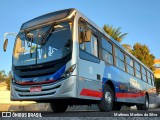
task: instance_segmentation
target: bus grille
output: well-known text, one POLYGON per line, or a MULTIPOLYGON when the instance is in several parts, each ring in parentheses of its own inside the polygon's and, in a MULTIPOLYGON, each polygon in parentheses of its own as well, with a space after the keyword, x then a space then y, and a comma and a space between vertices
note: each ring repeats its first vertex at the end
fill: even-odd
POLYGON ((22 86, 14 84, 14 86, 13 84, 14 88, 19 96, 22 97, 28 97, 41 96, 50 95, 54 95, 60 87, 62 83, 62 82, 55 84, 43 85, 45 86, 41 85, 41 88, 42 86, 41 92, 30 92, 30 88, 35 86, 36 88, 36 85, 32 86, 22 86))

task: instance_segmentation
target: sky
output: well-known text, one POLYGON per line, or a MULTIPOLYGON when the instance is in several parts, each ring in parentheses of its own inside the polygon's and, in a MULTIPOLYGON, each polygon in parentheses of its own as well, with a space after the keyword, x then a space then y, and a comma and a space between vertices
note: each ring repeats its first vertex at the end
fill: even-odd
POLYGON ((112 27, 121 27, 121 33, 129 33, 123 40, 122 44, 129 44, 132 46, 138 42, 146 45, 149 47, 150 51, 156 58, 156 59, 160 59, 160 13, 160 0, 121 0, 42 0, 5 0, 1 0, 0 7, 0 61, 1 59, 0 66, 0 70, 4 70, 8 73, 11 69, 12 59, 12 55, 15 36, 8 36, 9 41, 8 45, 7 52, 3 52, 3 40, 4 42, 3 36, 5 32, 14 32, 18 33, 22 23, 39 16, 47 13, 69 8, 75 8, 79 10, 100 27, 103 28, 104 24, 114 25, 112 27))

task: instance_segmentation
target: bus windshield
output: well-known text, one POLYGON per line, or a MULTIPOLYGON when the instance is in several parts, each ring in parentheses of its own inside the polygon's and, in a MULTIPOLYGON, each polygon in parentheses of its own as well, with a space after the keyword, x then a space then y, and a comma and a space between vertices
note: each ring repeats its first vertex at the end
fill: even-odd
POLYGON ((23 32, 18 34, 16 39, 13 56, 13 64, 16 66, 22 66, 38 64, 49 62, 56 60, 61 59, 68 55, 70 52, 71 54, 71 44, 72 40, 71 23, 67 22, 63 22, 56 25, 50 25, 46 26, 36 29, 28 31, 23 32))

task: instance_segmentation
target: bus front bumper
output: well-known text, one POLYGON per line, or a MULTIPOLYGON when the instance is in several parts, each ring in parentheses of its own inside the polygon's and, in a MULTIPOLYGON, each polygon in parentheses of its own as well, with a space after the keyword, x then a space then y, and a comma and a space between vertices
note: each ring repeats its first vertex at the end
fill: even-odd
POLYGON ((14 101, 37 101, 46 100, 61 99, 71 98, 75 98, 77 97, 76 82, 76 76, 70 76, 69 78, 62 80, 58 81, 55 83, 48 84, 34 85, 25 85, 27 86, 18 85, 14 83, 11 84, 11 100, 14 101), (36 86, 41 87, 41 91, 39 92, 30 92, 30 88, 33 87, 38 87, 36 86))

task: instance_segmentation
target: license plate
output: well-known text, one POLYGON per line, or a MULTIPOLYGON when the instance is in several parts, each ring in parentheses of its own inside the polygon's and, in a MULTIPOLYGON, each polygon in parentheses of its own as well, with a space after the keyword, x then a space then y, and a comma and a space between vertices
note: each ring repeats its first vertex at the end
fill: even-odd
POLYGON ((36 87, 31 87, 30 90, 30 92, 41 92, 42 90, 41 86, 34 86, 36 87))

